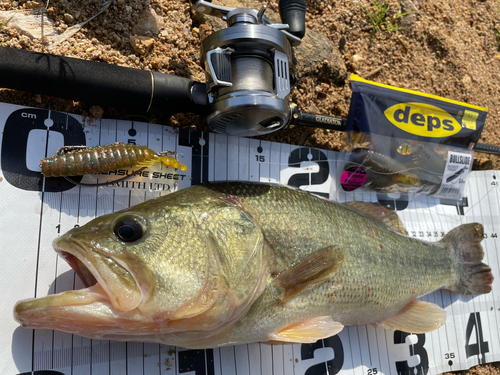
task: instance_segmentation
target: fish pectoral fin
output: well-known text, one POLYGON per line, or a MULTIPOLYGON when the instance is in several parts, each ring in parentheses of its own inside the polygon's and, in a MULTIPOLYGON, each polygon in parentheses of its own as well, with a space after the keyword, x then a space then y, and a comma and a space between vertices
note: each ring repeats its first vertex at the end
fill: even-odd
POLYGON ((376 219, 381 221, 388 227, 399 233, 406 235, 407 231, 395 211, 389 209, 377 203, 365 202, 354 201, 348 202, 341 203, 345 206, 356 209, 365 213, 376 219))
POLYGON ((315 252, 304 259, 289 269, 281 273, 274 281, 283 291, 283 295, 279 302, 283 303, 304 291, 312 289, 325 281, 339 270, 344 258, 344 252, 333 246, 331 246, 315 252))
POLYGON ((333 336, 339 333, 343 328, 342 324, 333 320, 330 316, 320 316, 303 321, 289 326, 284 329, 273 334, 269 337, 269 341, 274 343, 279 342, 288 343, 292 342, 301 343, 313 343, 320 339, 321 339, 333 336))
POLYGON ((397 330, 405 332, 418 334, 430 332, 444 325, 446 320, 446 311, 437 305, 432 303, 421 301, 412 301, 398 313, 386 319, 374 324, 377 326, 393 330, 397 330))

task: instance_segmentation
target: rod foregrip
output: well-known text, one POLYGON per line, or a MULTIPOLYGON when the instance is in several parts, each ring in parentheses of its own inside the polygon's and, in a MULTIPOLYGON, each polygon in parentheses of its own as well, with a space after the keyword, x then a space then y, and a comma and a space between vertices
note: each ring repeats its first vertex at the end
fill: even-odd
POLYGON ((306 28, 305 26, 305 22, 306 4, 305 0, 279 0, 279 9, 281 17, 282 23, 290 25, 287 31, 301 39, 304 37, 306 28))
POLYGON ((154 85, 153 94, 153 99, 151 105, 151 112, 175 113, 190 112, 205 116, 208 111, 208 98, 205 84, 191 80, 187 78, 164 74, 157 72, 152 72, 154 85))
POLYGON ((143 113, 150 112, 170 114, 182 112, 190 112, 201 114, 206 113, 207 99, 199 89, 205 85, 189 79, 160 73, 97 62, 5 47, 0 47, 0 87, 30 92, 62 98, 76 100, 99 105, 126 109, 143 113))

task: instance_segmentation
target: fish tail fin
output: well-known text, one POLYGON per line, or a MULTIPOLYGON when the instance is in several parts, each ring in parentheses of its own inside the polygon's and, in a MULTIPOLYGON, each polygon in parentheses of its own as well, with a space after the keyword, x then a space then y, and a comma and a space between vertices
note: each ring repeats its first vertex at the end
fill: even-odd
POLYGON ((458 268, 459 277, 457 282, 447 288, 452 291, 461 294, 469 295, 489 293, 492 289, 493 276, 489 266, 481 262, 484 256, 484 252, 480 243, 483 238, 484 230, 482 224, 478 223, 465 224, 453 229, 444 236, 441 242, 448 244, 453 247, 459 263, 458 268))

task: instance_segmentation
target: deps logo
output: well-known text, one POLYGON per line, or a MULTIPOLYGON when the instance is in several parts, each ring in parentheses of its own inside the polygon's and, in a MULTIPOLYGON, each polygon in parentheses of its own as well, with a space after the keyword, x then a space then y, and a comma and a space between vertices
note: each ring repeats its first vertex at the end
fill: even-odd
POLYGON ((386 118, 394 125, 400 129, 411 134, 426 137, 438 138, 451 136, 459 132, 462 127, 452 115, 440 108, 432 105, 421 103, 401 103, 390 107, 384 111, 386 118))

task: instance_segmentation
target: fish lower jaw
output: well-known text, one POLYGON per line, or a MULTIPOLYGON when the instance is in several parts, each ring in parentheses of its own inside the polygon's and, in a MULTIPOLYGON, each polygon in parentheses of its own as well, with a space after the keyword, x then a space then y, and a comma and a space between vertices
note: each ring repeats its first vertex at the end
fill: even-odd
POLYGON ((23 300, 17 303, 14 308, 14 318, 25 327, 36 327, 38 321, 49 321, 53 319, 55 321, 61 318, 56 315, 52 315, 52 312, 67 310, 75 307, 91 305, 97 303, 105 303, 109 304, 109 298, 107 294, 99 284, 97 284, 91 287, 79 290, 68 291, 40 298, 23 300))
POLYGON ((105 291, 98 284, 92 287, 79 290, 69 291, 34 299, 23 300, 17 303, 14 308, 14 319, 26 328, 38 328, 58 330, 97 339, 109 333, 130 335, 142 331, 155 332, 160 330, 160 326, 137 309, 129 312, 122 312, 114 309, 105 291))

